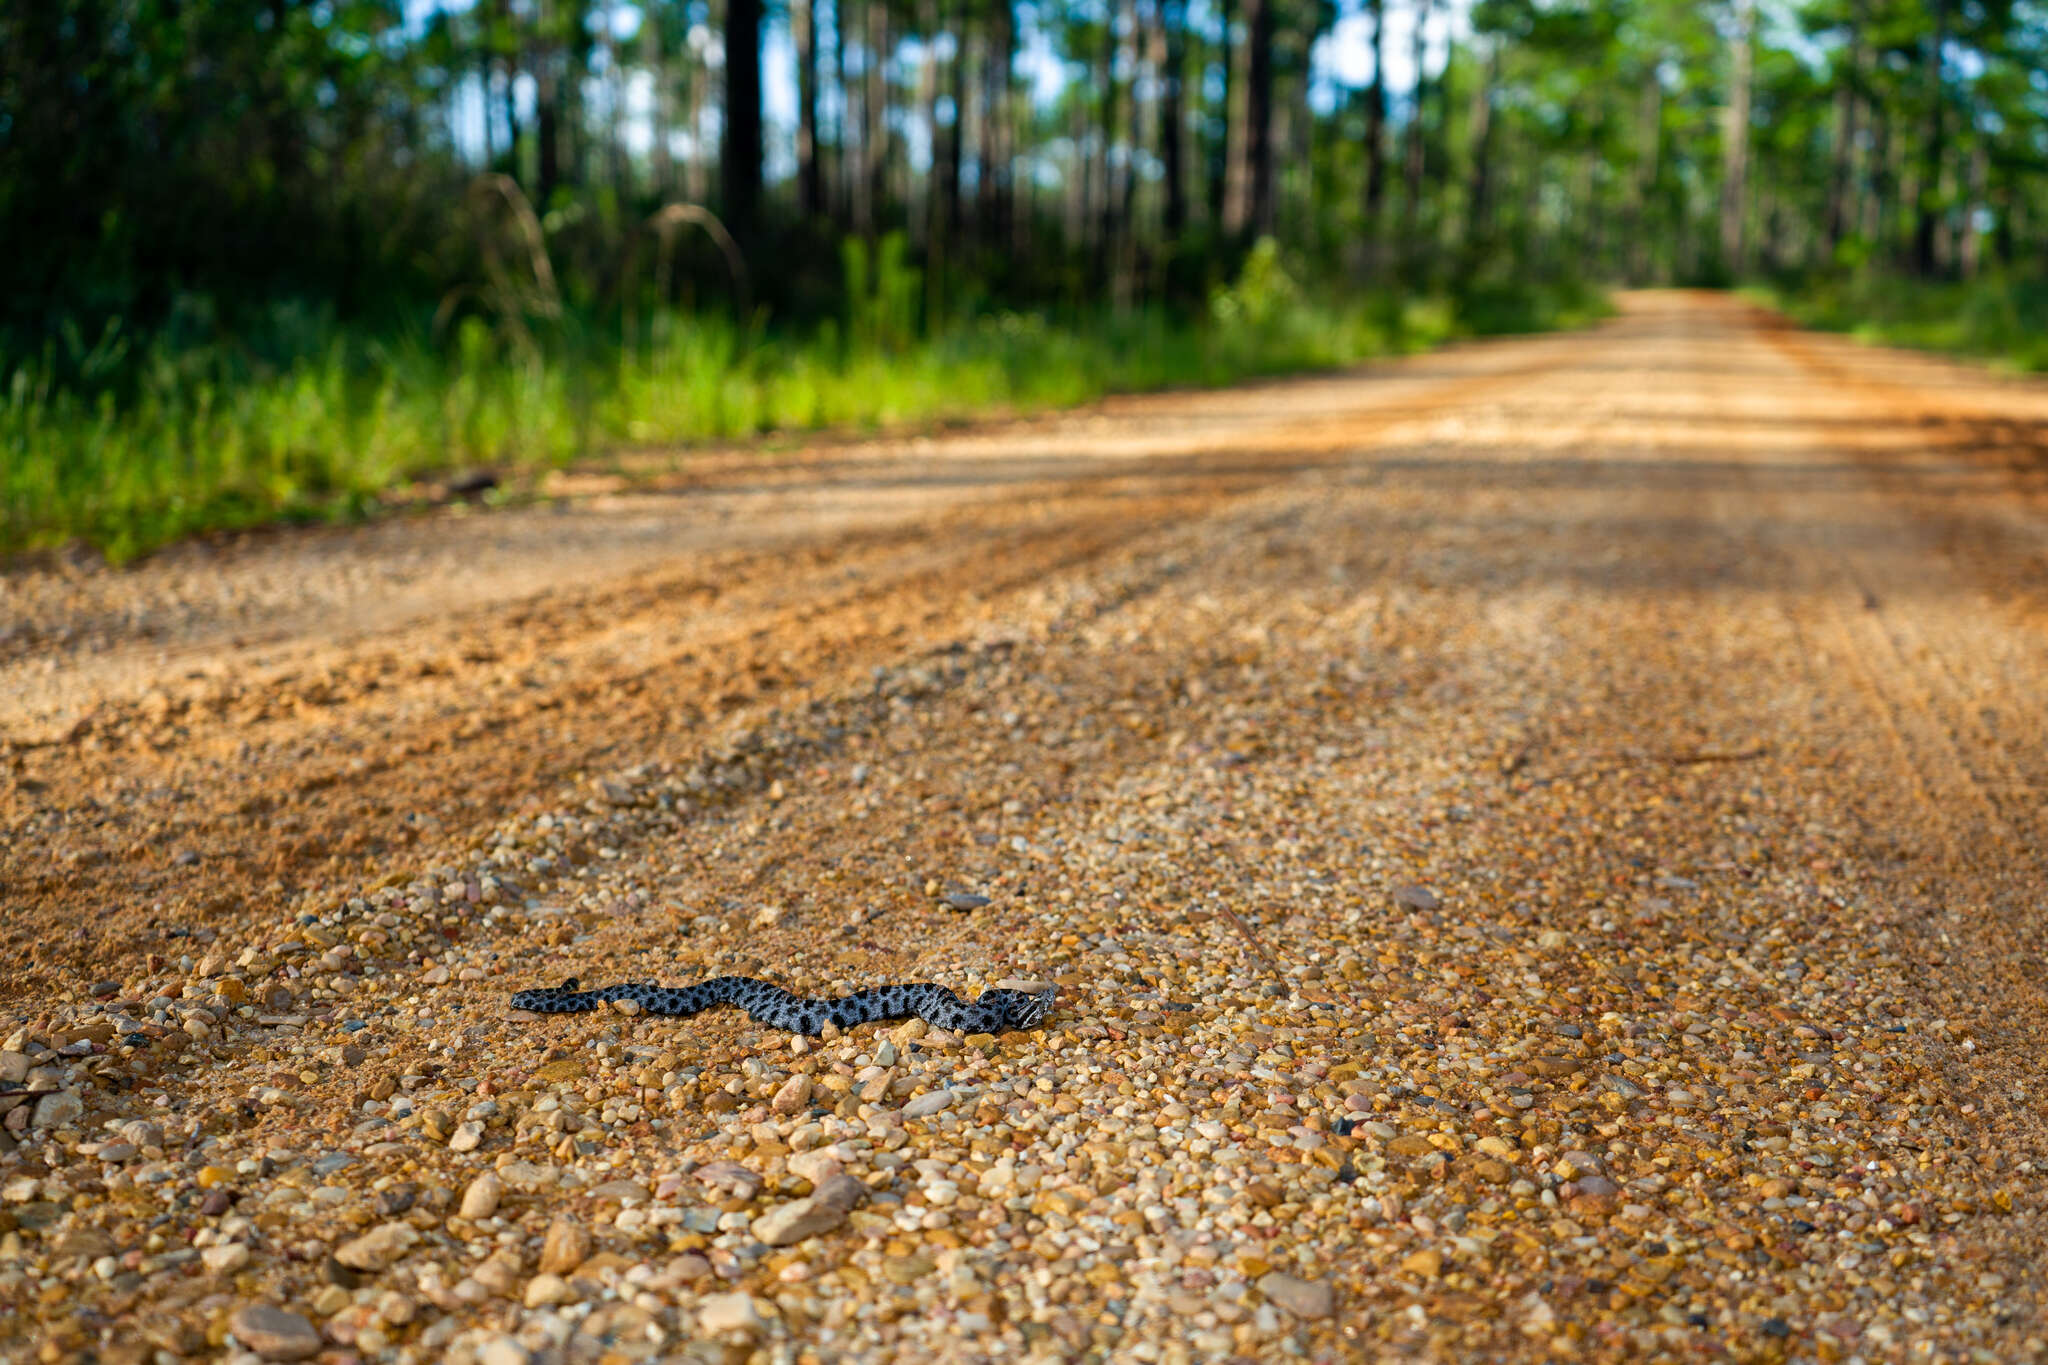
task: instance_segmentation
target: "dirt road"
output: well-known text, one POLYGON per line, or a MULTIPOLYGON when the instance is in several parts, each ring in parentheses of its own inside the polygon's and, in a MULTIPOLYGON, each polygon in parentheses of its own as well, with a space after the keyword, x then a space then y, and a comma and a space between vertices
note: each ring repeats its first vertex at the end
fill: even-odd
POLYGON ((2048 1168, 2048 873, 2048 387, 1790 331, 1727 298, 1647 293, 1596 332, 1478 345, 1341 377, 1143 400, 943 437, 692 458, 644 483, 584 477, 556 505, 182 548, 124 573, 17 572, 0 579, 0 965, 11 975, 0 1048, 0 1353, 43 1360, 328 1354, 372 1360, 906 1359, 2048 1360, 2038 1275, 2048 1168), (880 1025, 807 1046, 737 1015, 507 1017, 514 989, 737 972, 825 995, 892 981, 1059 983, 1046 1028, 990 1038, 880 1025), (845 1173, 865 1194, 791 1207, 845 1173))

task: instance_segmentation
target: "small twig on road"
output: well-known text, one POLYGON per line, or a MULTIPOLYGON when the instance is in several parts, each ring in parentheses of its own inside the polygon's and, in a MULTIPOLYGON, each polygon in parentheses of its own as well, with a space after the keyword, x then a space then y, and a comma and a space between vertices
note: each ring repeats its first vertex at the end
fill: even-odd
POLYGON ((1346 993, 1341 999, 1328 991, 1308 991, 1291 982, 1273 957, 1259 941, 1244 920, 1227 906, 1218 904, 1216 909, 1245 941, 1255 955, 1281 986, 1310 1000, 1335 1006, 1347 1005, 1355 1011, 1359 1009, 1358 1002, 1346 993))
POLYGON ((1229 907, 1218 904, 1217 909, 1226 919, 1270 972, 1285 985, 1285 978, 1276 961, 1253 934, 1248 925, 1229 907))

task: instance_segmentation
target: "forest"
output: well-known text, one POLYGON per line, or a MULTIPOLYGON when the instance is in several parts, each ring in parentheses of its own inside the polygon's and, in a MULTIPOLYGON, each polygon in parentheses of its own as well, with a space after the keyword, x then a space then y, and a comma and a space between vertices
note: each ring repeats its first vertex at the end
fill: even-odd
POLYGON ((1747 286, 1808 321, 2048 367, 2048 6, 2026 0, 623 0, 39 0, 0 11, 0 552, 83 539, 118 559, 194 531, 288 517, 358 516, 450 471, 542 467, 623 450, 830 426, 872 426, 1078 401, 1099 394, 1336 365, 1464 335, 1581 323, 1617 285, 1747 286))

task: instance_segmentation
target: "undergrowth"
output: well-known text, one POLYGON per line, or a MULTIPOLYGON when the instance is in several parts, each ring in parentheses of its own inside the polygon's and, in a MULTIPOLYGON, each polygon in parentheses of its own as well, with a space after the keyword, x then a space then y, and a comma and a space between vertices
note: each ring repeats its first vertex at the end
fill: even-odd
POLYGON ((1987 358, 2021 371, 2048 372, 2048 279, 1996 274, 1968 282, 1950 283, 1867 277, 1827 279, 1755 292, 1756 296, 1804 325, 1853 335, 1858 340, 1987 358))
POLYGON ((1290 276, 1269 243, 1260 245, 1233 286, 1216 290, 1199 318, 1148 310, 1056 321, 1037 314, 996 313, 919 335, 916 280, 893 249, 847 263, 852 306, 841 320, 802 334, 785 334, 706 315, 666 314, 637 329, 632 345, 572 317, 543 332, 469 316, 437 338, 428 327, 390 337, 300 324, 314 339, 285 364, 258 360, 246 345, 181 343, 163 335, 132 349, 116 327, 89 343, 73 335, 10 367, 0 399, 0 553, 86 540, 118 563, 192 533, 282 520, 359 518, 377 511, 389 490, 454 469, 554 467, 607 452, 825 428, 866 428, 1077 404, 1101 396, 1320 369, 1433 346, 1460 335, 1579 324, 1603 312, 1601 297, 1581 288, 1521 288, 1455 298, 1366 297, 1338 303, 1315 297, 1290 276))

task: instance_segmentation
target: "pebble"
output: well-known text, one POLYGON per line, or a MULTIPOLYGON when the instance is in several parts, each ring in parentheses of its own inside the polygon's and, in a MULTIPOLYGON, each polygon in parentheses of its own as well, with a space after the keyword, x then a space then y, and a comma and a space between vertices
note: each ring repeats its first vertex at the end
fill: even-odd
POLYGON ((1400 1263, 1402 1270, 1426 1280, 1433 1280, 1441 1273, 1444 1262, 1443 1252, 1433 1247, 1419 1250, 1404 1257, 1400 1263))
POLYGON ((201 1260, 210 1273, 218 1275, 231 1275, 250 1263, 251 1253, 248 1245, 238 1242, 227 1242, 208 1247, 201 1252, 201 1260))
POLYGON ((496 1335, 483 1342, 476 1350, 475 1358, 479 1365, 528 1365, 533 1358, 530 1352, 515 1339, 506 1335, 496 1335))
POLYGON ((725 1161, 714 1161, 700 1168, 695 1174, 700 1182, 715 1189, 723 1189, 744 1200, 751 1200, 757 1195, 763 1182, 760 1174, 735 1162, 725 1161))
POLYGON ((594 1245, 589 1231, 579 1222, 566 1218, 557 1218, 549 1225, 544 1238, 538 1269, 543 1273, 562 1275, 577 1269, 590 1255, 594 1245))
POLYGON ((636 1180, 609 1180, 586 1190, 586 1196, 593 1200, 617 1200, 630 1203, 645 1203, 650 1196, 646 1186, 636 1180))
POLYGON ((1325 1282, 1302 1279, 1279 1271, 1270 1271, 1256 1281, 1260 1292, 1269 1300, 1298 1318, 1313 1321, 1330 1317, 1334 1310, 1334 1298, 1332 1288, 1325 1282))
POLYGON ((767 1210, 752 1219, 751 1234, 766 1246, 777 1247, 791 1245, 832 1231, 843 1225, 852 1209, 867 1198, 868 1188, 849 1175, 837 1174, 826 1178, 811 1195, 767 1210))
POLYGON ((503 1195, 503 1183, 495 1173, 487 1172, 475 1178, 465 1190, 460 1207, 460 1216, 473 1220, 480 1220, 492 1216, 497 1210, 503 1195))
POLYGON ((460 1153, 475 1151, 482 1143, 485 1131, 484 1123, 477 1120, 467 1120, 458 1125, 449 1137, 447 1143, 449 1150, 460 1153))
POLYGON ((904 1105, 902 1114, 905 1119, 919 1119, 931 1116, 952 1107, 956 1097, 951 1091, 936 1090, 914 1098, 904 1105))
POLYGON ((768 1326, 768 1321, 760 1312, 751 1295, 743 1292, 706 1295, 699 1309, 699 1327, 706 1336, 718 1337, 731 1333, 757 1334, 768 1326))
POLYGON ((237 1340, 263 1360, 299 1360, 315 1355, 323 1348, 323 1342, 317 1328, 305 1317, 268 1304, 249 1304, 238 1310, 230 1319, 230 1328, 237 1340))
POLYGON ((771 1112, 785 1116, 798 1113, 809 1104, 813 1086, 812 1077, 803 1073, 797 1073, 789 1077, 775 1092, 770 1105, 771 1112))
POLYGON ((344 1243, 334 1251, 334 1257, 341 1265, 357 1270, 370 1272, 381 1271, 402 1258, 419 1240, 419 1233, 408 1224, 401 1222, 388 1222, 344 1243))
POLYGON ((834 1149, 819 1149, 792 1154, 787 1160, 786 1164, 791 1173, 810 1182, 814 1187, 821 1186, 830 1178, 839 1174, 845 1169, 843 1157, 834 1149))
POLYGON ((494 1253, 473 1271, 471 1278, 493 1296, 509 1296, 517 1286, 523 1274, 523 1266, 518 1253, 508 1248, 494 1253))
POLYGON ((76 1093, 69 1091, 60 1091, 43 1096, 35 1105, 30 1126, 39 1129, 51 1129, 70 1122, 80 1117, 84 1111, 83 1101, 76 1093))
POLYGON ((557 1274, 544 1272, 536 1275, 528 1281, 522 1300, 525 1306, 530 1309, 545 1307, 569 1301, 574 1295, 567 1281, 557 1274))
POLYGON ((1395 903, 1404 908, 1427 912, 1439 909, 1442 902, 1435 892, 1424 886, 1417 884, 1405 884, 1394 891, 1395 903))

